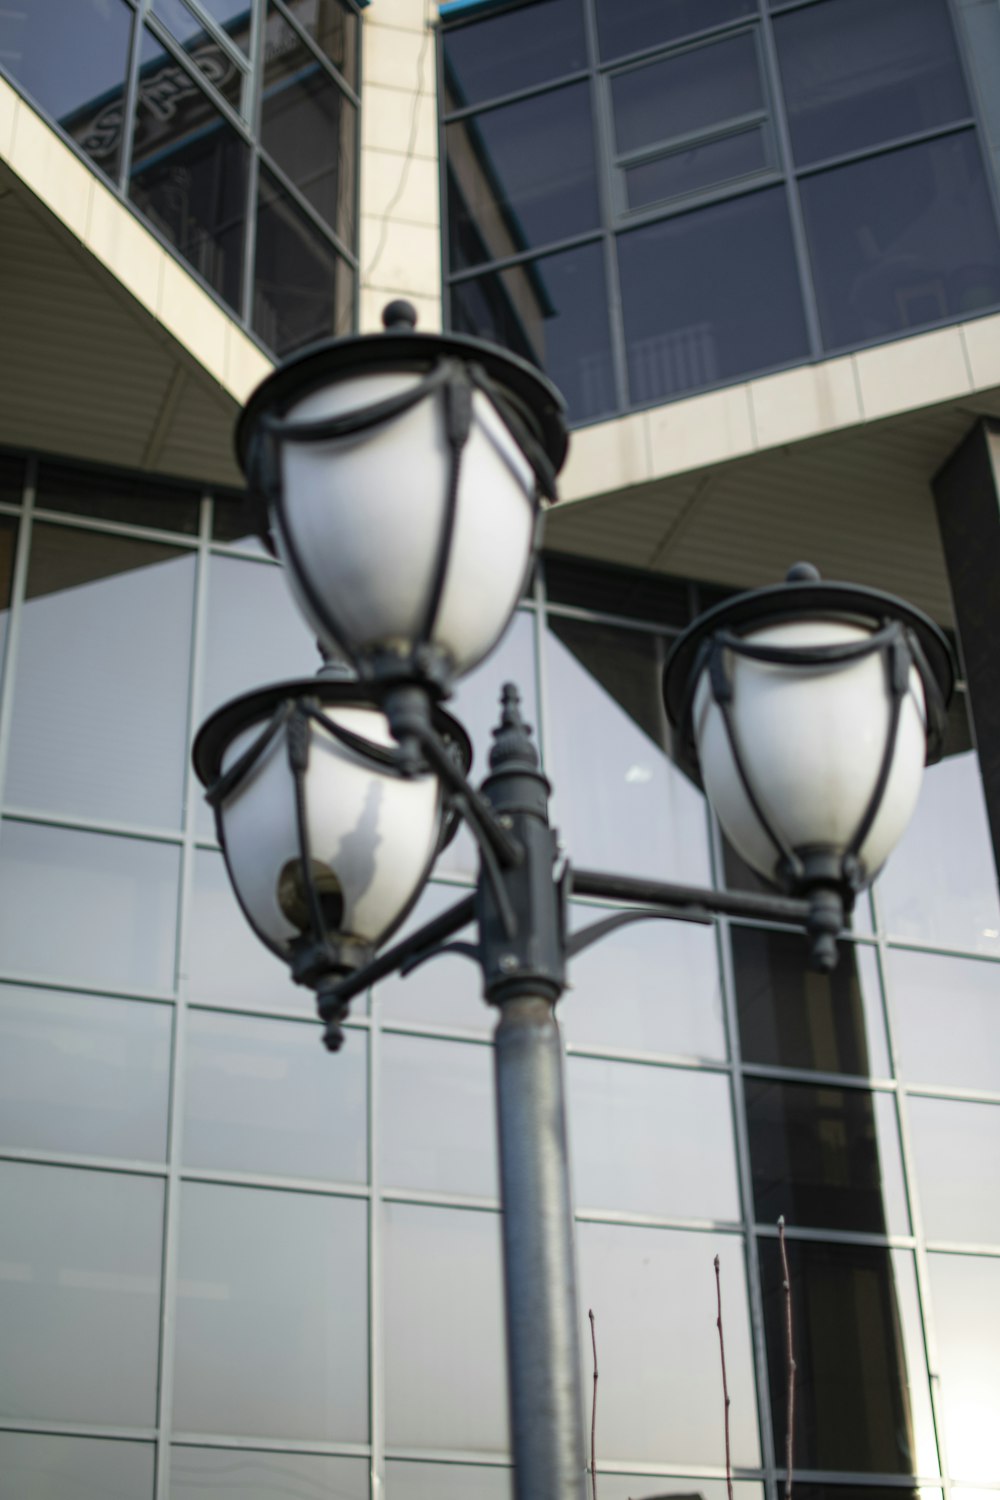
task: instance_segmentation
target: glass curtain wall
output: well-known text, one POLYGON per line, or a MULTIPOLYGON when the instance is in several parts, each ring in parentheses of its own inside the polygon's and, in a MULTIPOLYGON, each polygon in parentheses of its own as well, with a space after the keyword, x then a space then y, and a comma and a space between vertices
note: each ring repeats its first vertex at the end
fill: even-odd
MULTIPOLYGON (((261 682, 313 671, 315 647, 289 600, 279 568, 243 531, 235 499, 12 455, 0 462, 0 1318, 0 1489, 22 1500, 63 1495, 188 1500, 222 1496, 416 1500, 510 1496, 490 1034, 474 971, 454 955, 382 984, 355 1006, 343 1052, 327 1056, 306 994, 256 942, 237 911, 186 753, 192 730, 217 702, 261 682)), ((589 1309, 594 1313, 600 1372, 596 1437, 601 1499, 725 1495, 725 1454, 713 1260, 719 1256, 736 1489, 741 1500, 773 1499, 784 1474, 786 1382, 777 1216, 786 1218, 797 1353, 796 1487, 817 1500, 934 1495, 953 1482, 1000 1491, 992 1418, 999 1400, 1000 1221, 994 1189, 1000 1145, 1000 915, 978 775, 960 706, 946 759, 929 774, 915 822, 828 978, 805 973, 803 939, 775 925, 646 923, 623 929, 576 960, 564 1002, 585 1389, 591 1389, 589 1309)), ((481 774, 502 681, 518 680, 556 791, 555 818, 576 863, 692 881, 747 880, 666 752, 658 676, 672 636, 717 590, 547 557, 497 653, 462 686, 454 708, 474 733, 481 774)), ((461 838, 446 853, 414 922, 453 902, 471 881, 473 848, 461 838)), ((574 928, 606 915, 599 904, 575 900, 574 928)))
POLYGON ((358 151, 359 19, 356 0, 36 0, 31 4, 0 9, 0 66, 167 245, 267 348, 280 356, 320 337, 352 331, 357 264, 356 185, 358 151))
POLYGON ((442 196, 448 222, 444 245, 451 327, 494 339, 541 365, 567 395, 573 420, 581 423, 984 313, 1000 306, 1000 238, 997 231, 995 78, 1000 67, 1000 30, 988 19, 994 5, 963 4, 957 34, 950 0, 532 0, 471 15, 444 5, 440 53, 442 196))

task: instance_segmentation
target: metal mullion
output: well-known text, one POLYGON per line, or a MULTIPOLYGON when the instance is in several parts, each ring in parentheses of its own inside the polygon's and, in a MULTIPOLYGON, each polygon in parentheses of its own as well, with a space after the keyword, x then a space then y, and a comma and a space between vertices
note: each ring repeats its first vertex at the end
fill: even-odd
POLYGON ((21 514, 21 508, 20 504, 0 501, 0 514, 9 516, 13 518, 19 518, 21 514))
POLYGON ((128 67, 122 104, 121 150, 116 187, 123 198, 128 199, 128 186, 131 174, 133 142, 138 96, 141 50, 144 19, 148 6, 141 5, 133 11, 128 67))
MULTIPOLYGON (((3 649, 2 672, 0 679, 0 806, 5 791, 7 766, 13 722, 13 706, 16 681, 16 668, 24 603, 26 595, 38 463, 36 457, 28 456, 25 463, 21 505, 12 573, 8 609, 8 622, 3 649)), ((0 843, 2 843, 2 821, 0 821, 0 843)))
MULTIPOLYGON (((202 9, 199 0, 194 0, 197 10, 197 18, 210 39, 220 43, 245 75, 249 73, 249 64, 247 56, 229 36, 218 21, 206 10, 202 9)), ((151 16, 156 14, 150 10, 151 16)))
POLYGON ((983 1259, 1000 1259, 1000 1245, 993 1243, 966 1242, 929 1239, 924 1243, 928 1253, 958 1255, 983 1259))
POLYGON ((193 62, 185 51, 153 13, 149 11, 146 23, 150 33, 177 65, 181 66, 188 77, 203 92, 210 102, 250 145, 254 144, 247 120, 221 94, 193 62))
MULTIPOLYGON (((632 210, 623 210, 618 216, 619 232, 628 232, 666 221, 722 203, 780 186, 784 181, 779 167, 767 167, 724 183, 715 184, 677 198, 632 210)), ((747 375, 740 380, 730 381, 729 384, 743 383, 757 376, 747 375)), ((679 399, 693 393, 685 391, 682 395, 668 399, 679 399)), ((802 365, 801 359, 795 363, 802 365)))
POLYGON ((272 567, 279 567, 283 566, 278 558, 241 546, 237 543, 230 543, 214 540, 211 545, 212 554, 252 561, 266 564, 272 567))
POLYGON ((897 938, 887 934, 884 939, 884 946, 887 953, 898 952, 920 953, 925 955, 968 960, 985 964, 1000 965, 1000 954, 990 954, 922 942, 918 939, 897 938))
POLYGON ((456 1027, 438 1027, 432 1023, 410 1022, 394 1019, 387 1019, 379 1022, 379 1029, 383 1034, 422 1038, 433 1041, 482 1046, 492 1048, 493 1043, 492 1034, 487 1030, 476 1032, 456 1027))
POLYGON ((368 1199, 369 1191, 367 1185, 271 1174, 257 1174, 252 1172, 217 1168, 182 1167, 178 1174, 181 1181, 224 1186, 250 1190, 287 1193, 317 1197, 352 1199, 368 1199))
POLYGON ((1000 1094, 996 1091, 955 1088, 946 1084, 899 1084, 900 1090, 907 1098, 920 1097, 939 1099, 959 1103, 975 1103, 991 1106, 1000 1105, 1000 1094))
POLYGON ((271 0, 271 4, 286 22, 290 24, 291 28, 349 100, 358 110, 361 106, 361 97, 351 86, 333 63, 300 25, 294 15, 286 9, 283 0, 271 0))
POLYGON ((381 1203, 394 1203, 467 1212, 485 1213, 499 1216, 501 1209, 499 1198, 485 1195, 464 1195, 411 1188, 383 1188, 379 1191, 381 1203))
POLYGON ((7 821, 62 828, 74 831, 87 832, 110 837, 118 837, 146 843, 154 843, 181 846, 184 840, 183 833, 161 828, 122 824, 109 820, 97 820, 81 818, 68 814, 61 815, 8 804, 4 809, 4 817, 7 821))
POLYGON ((446 143, 445 118, 440 106, 443 101, 444 81, 444 32, 439 24, 435 29, 434 41, 435 59, 435 95, 439 106, 436 112, 437 170, 439 197, 439 245, 442 303, 442 328, 446 331, 451 329, 450 288, 451 284, 450 245, 451 228, 448 186, 448 165, 446 143))
POLYGON ((549 93, 554 93, 564 88, 587 82, 592 76, 590 66, 557 77, 529 87, 511 91, 506 94, 493 97, 486 101, 466 106, 441 116, 442 130, 452 123, 459 123, 474 115, 489 113, 506 106, 549 93))
POLYGON ((747 1061, 743 1065, 744 1076, 785 1083, 809 1085, 819 1087, 832 1087, 872 1093, 896 1094, 899 1086, 894 1078, 878 1078, 852 1074, 845 1074, 829 1071, 793 1068, 747 1061))
POLYGON ((358 1458, 368 1457, 369 1448, 368 1444, 287 1439, 279 1437, 236 1436, 225 1434, 179 1431, 172 1436, 176 1447, 204 1447, 226 1450, 358 1458))
POLYGON ((821 1483, 825 1485, 862 1486, 874 1488, 894 1488, 912 1490, 918 1486, 932 1486, 939 1490, 942 1479, 937 1475, 923 1476, 916 1474, 890 1474, 883 1471, 802 1469, 796 1465, 794 1471, 795 1481, 805 1483, 821 1483))
POLYGON ((167 1169, 165 1164, 147 1161, 89 1155, 72 1154, 64 1151, 5 1147, 0 1147, 0 1160, 45 1166, 65 1167, 82 1170, 98 1171, 110 1174, 161 1178, 165 1176, 167 1169))
POLYGON ((243 244, 241 305, 240 310, 242 323, 249 329, 252 324, 257 234, 260 169, 259 146, 261 131, 263 88, 263 42, 265 30, 263 18, 263 0, 253 0, 249 44, 250 70, 245 98, 247 115, 254 144, 248 161, 246 227, 243 244))
POLYGON ((333 247, 356 273, 359 269, 359 262, 356 253, 349 249, 339 235, 317 211, 265 149, 258 142, 257 147, 260 162, 277 181, 281 189, 305 215, 311 223, 333 247))
POLYGON ((118 535, 132 539, 146 541, 195 552, 199 545, 198 538, 191 535, 138 525, 60 511, 38 505, 34 508, 34 514, 37 522, 78 530, 118 535))
POLYGON ((381 1176, 381 1023, 377 986, 368 990, 368 1014, 371 1023, 368 1036, 367 1067, 367 1091, 368 1179, 369 1194, 367 1260, 368 1296, 368 1318, 369 1438, 370 1445, 369 1488, 370 1500, 381 1500, 385 1489, 386 1394, 385 1387, 385 1337, 381 1176))
POLYGON ((401 1461, 443 1466, 454 1465, 468 1465, 478 1468, 493 1469, 500 1468, 513 1472, 511 1456, 492 1451, 421 1448, 414 1448, 403 1445, 393 1445, 387 1448, 387 1457, 392 1461, 401 1461))
MULTIPOLYGON (((315 1028, 320 1024, 314 1010, 287 1010, 276 1007, 257 1007, 247 1004, 236 1005, 218 1001, 200 1000, 188 1002, 188 1010, 214 1014, 287 1022, 315 1028)), ((364 1034, 370 1028, 367 1017, 357 1016, 349 1018, 342 1023, 347 1030, 364 1034)))
POLYGON ((634 617, 547 600, 545 610, 547 617, 561 617, 623 629, 661 637, 672 643, 682 632, 680 627, 675 627, 634 617))
POLYGON ((617 154, 614 160, 618 169, 624 169, 715 141, 746 133, 750 130, 767 124, 770 117, 765 109, 732 117, 711 126, 661 139, 629 152, 617 154))
POLYGON ((929 128, 853 151, 833 156, 795 168, 792 174, 796 180, 806 179, 845 166, 872 159, 930 141, 976 130, 976 121, 974 117, 968 116, 941 126, 929 128))
POLYGON ((113 1425, 72 1423, 54 1420, 0 1417, 0 1431, 31 1434, 94 1438, 112 1441, 139 1441, 154 1444, 156 1437, 156 1428, 132 1428, 113 1425))
POLYGON ((652 1214, 596 1208, 576 1208, 574 1216, 577 1223, 590 1223, 637 1228, 645 1228, 683 1233, 727 1235, 734 1238, 743 1238, 744 1224, 739 1220, 715 1220, 703 1218, 652 1214))
MULTIPOLYGON (((891 1250, 913 1250, 915 1243, 915 1235, 894 1234, 847 1230, 823 1227, 786 1225, 785 1236, 788 1243, 792 1241, 870 1247, 891 1250)), ((759 1239, 777 1240, 779 1236, 777 1225, 758 1223, 753 1231, 759 1239)))
POLYGON ((616 182, 614 175, 615 143, 608 88, 599 72, 599 43, 594 5, 587 3, 583 9, 587 52, 591 73, 590 95, 591 99, 599 210, 602 227, 602 256, 606 295, 608 327, 616 412, 627 410, 629 395, 628 360, 614 226, 618 217, 615 198, 616 182))
POLYGON ((18 976, 12 977, 0 967, 0 985, 11 984, 23 985, 35 989, 117 1000, 133 1001, 144 1004, 154 1004, 172 1006, 176 1003, 174 995, 164 992, 144 992, 140 990, 120 990, 99 985, 90 981, 76 982, 61 978, 48 977, 24 979, 18 976))
POLYGON ((956 46, 960 71, 972 109, 972 116, 983 161, 983 169, 994 217, 995 227, 1000 228, 1000 182, 988 159, 991 154, 988 128, 983 114, 980 90, 968 59, 965 33, 958 16, 958 0, 945 0, 956 46))
POLYGON ((458 285, 485 275, 498 273, 536 259, 544 258, 563 251, 578 248, 584 245, 597 242, 607 235, 598 227, 547 244, 541 248, 531 248, 503 258, 486 262, 474 267, 455 272, 451 275, 451 285, 458 285))
POLYGON ((615 57, 609 60, 598 60, 596 66, 603 75, 628 70, 642 63, 654 62, 673 55, 679 55, 696 48, 705 42, 742 33, 752 33, 758 25, 758 18, 751 15, 734 18, 696 32, 688 33, 670 40, 662 41, 649 48, 615 57))
POLYGON ((730 1061, 707 1058, 697 1058, 678 1055, 640 1052, 633 1049, 607 1047, 569 1043, 566 1047, 567 1056, 589 1060, 625 1063, 634 1067, 644 1067, 677 1072, 696 1072, 729 1075, 734 1070, 730 1061))

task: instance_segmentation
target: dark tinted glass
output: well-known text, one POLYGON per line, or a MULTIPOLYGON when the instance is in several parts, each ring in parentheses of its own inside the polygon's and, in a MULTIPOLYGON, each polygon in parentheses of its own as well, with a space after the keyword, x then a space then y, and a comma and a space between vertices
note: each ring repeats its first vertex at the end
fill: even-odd
POLYGON ((711 27, 756 13, 756 0, 596 0, 601 54, 605 59, 625 55, 702 31, 711 27))
POLYGON ((22 498, 24 478, 24 461, 18 457, 0 455, 0 501, 19 506, 22 498))
POLYGON ((353 321, 353 277, 348 265, 271 175, 262 169, 259 182, 253 312, 253 327, 268 346, 281 356, 320 338, 349 331, 353 321))
MULTIPOLYGON (((181 0, 154 0, 153 12, 164 24, 198 70, 236 110, 241 106, 243 72, 225 47, 209 33, 181 0)), ((166 101, 182 97, 189 89, 187 73, 162 49, 158 58, 148 38, 144 35, 142 72, 140 86, 147 99, 165 106, 166 101)))
POLYGON ((144 37, 142 71, 136 112, 130 196, 183 257, 230 306, 238 310, 242 283, 242 254, 247 185, 248 146, 212 104, 195 80, 176 64, 147 32, 144 37), (171 110, 163 109, 162 90, 170 89, 171 110))
POLYGON ((10 592, 18 527, 16 520, 0 516, 0 662, 6 637, 10 592))
POLYGON ((829 0, 776 18, 774 28, 795 158, 802 165, 909 135, 967 116, 970 109, 945 0, 829 0))
POLYGON ((615 401, 602 244, 592 244, 453 285, 451 291, 451 326, 455 331, 475 334, 499 343, 542 367, 566 397, 572 420, 581 421, 595 418, 613 409, 615 401))
POLYGON ((829 977, 806 969, 806 940, 799 934, 734 927, 731 938, 741 1043, 745 1060, 766 1064, 872 1076, 888 1076, 889 1070, 881 1018, 877 970, 871 951, 842 942, 837 966, 829 977))
POLYGON ((473 24, 445 31, 443 41, 445 108, 450 111, 536 85, 585 67, 587 62, 581 0, 545 0, 473 24))
POLYGON ((807 355, 807 338, 784 191, 770 190, 724 202, 621 235, 617 241, 632 405, 640 405, 744 376, 807 355))
POLYGON ((744 1080, 756 1220, 773 1224, 781 1214, 791 1225, 863 1231, 872 1233, 907 1232, 909 1227, 902 1204, 902 1176, 892 1095, 873 1095, 865 1090, 783 1083, 750 1077, 744 1080))
MULTIPOLYGON (((357 88, 357 60, 358 18, 346 0, 283 0, 284 6, 316 44, 325 57, 340 71, 351 86, 357 88)), ((229 4, 232 0, 211 0, 214 5, 229 4)))
POLYGON ((1000 245, 978 145, 971 131, 875 157, 808 178, 801 183, 801 193, 825 344, 832 348, 878 338, 947 319, 958 319, 1000 302, 1000 245))
POLYGON ((39 469, 36 500, 39 508, 193 535, 198 533, 200 497, 189 488, 163 483, 147 476, 119 475, 105 471, 88 471, 43 461, 39 469))
MULTIPOLYGON (((788 1240, 788 1251, 797 1370, 794 1445, 796 1467, 901 1474, 936 1471, 914 1272, 909 1254, 874 1247, 788 1240)), ((785 1298, 778 1240, 769 1238, 759 1243, 769 1378, 776 1451, 784 1454, 786 1417, 785 1298)))
POLYGON ((52 0, 47 4, 21 4, 0 9, 0 56, 14 78, 110 178, 117 178, 120 163, 122 106, 133 11, 121 0, 52 0))
POLYGON ((754 37, 746 32, 634 68, 613 78, 611 87, 617 150, 624 155, 674 137, 695 133, 762 108, 763 98, 754 37))
POLYGON ((674 152, 628 169, 624 173, 629 208, 640 208, 675 197, 697 192, 707 187, 737 179, 762 169, 767 165, 767 153, 763 129, 757 128, 674 152))
POLYGON ((544 577, 548 601, 683 628, 691 618, 691 589, 688 581, 642 571, 608 565, 588 559, 546 552, 544 556, 544 577))
POLYGON ((581 83, 466 119, 447 128, 450 251, 453 269, 504 257, 596 227, 599 216, 589 89, 581 83))
POLYGON ((265 149, 328 224, 350 244, 354 227, 355 107, 298 34, 272 7, 269 13, 263 87, 261 141, 265 149))

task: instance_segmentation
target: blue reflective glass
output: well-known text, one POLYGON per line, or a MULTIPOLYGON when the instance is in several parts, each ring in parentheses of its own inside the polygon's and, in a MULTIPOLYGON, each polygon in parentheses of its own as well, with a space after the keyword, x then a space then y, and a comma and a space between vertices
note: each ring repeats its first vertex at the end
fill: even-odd
POLYGON ((448 112, 537 85, 587 66, 587 59, 581 0, 542 0, 542 2, 445 30, 442 42, 444 107, 448 112))
POLYGON ((768 164, 764 130, 759 127, 674 151, 626 169, 624 174, 629 208, 636 209, 726 183, 764 169, 768 164))
POLYGON ((626 233, 617 240, 631 402, 640 405, 738 378, 807 356, 808 343, 784 190, 772 189, 733 199, 626 233))
POLYGON ((824 341, 830 349, 881 338, 944 320, 963 318, 1000 302, 1000 244, 979 148, 971 130, 874 157, 807 178, 800 187, 824 341))
POLYGON ((763 109, 763 96, 754 36, 745 32, 633 68, 612 78, 611 89, 617 150, 624 155, 656 143, 711 128, 722 122, 763 109))
POLYGON ((623 56, 700 32, 709 28, 755 14, 757 9, 756 0, 596 0, 601 56, 606 59, 623 56))

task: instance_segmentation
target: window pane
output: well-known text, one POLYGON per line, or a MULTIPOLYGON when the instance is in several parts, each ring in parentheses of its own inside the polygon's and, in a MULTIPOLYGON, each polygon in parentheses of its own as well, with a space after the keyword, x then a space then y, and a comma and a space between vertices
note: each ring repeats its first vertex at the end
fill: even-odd
POLYGON ((1000 1363, 996 1357, 1000 1342, 1000 1259, 933 1254, 928 1257, 948 1461, 953 1472, 968 1480, 996 1480, 995 1414, 1000 1407, 1000 1363))
MULTIPOLYGON (((800 1468, 895 1474, 936 1473, 938 1469, 914 1269, 910 1253, 873 1247, 787 1241, 796 1347, 795 1463, 800 1468)), ((785 1452, 786 1379, 785 1308, 779 1247, 776 1237, 760 1241, 765 1326, 776 1451, 785 1452)))
POLYGON ((447 127, 449 244, 452 271, 486 261, 504 258, 597 227, 599 216, 589 86, 580 83, 465 119, 447 127))
POLYGON ((350 332, 353 319, 354 274, 321 232, 294 203, 274 177, 262 168, 259 179, 252 322, 255 330, 270 348, 281 356, 323 337, 350 332))
POLYGON ((731 1098, 728 1075, 573 1057, 568 1060, 567 1075, 575 1205, 581 1208, 730 1222, 740 1220, 731 1098), (696 1133, 689 1128, 692 1120, 699 1121, 696 1133))
POLYGON ((901 1076, 914 1083, 929 1083, 1000 1092, 1000 970, 997 964, 889 949, 886 958, 894 1024, 897 1067, 901 1076))
POLYGON ((389 1461, 386 1467, 386 1500, 467 1500, 474 1495, 476 1500, 513 1500, 513 1472, 508 1468, 414 1462, 389 1461))
POLYGON ((845 153, 940 126, 970 113, 946 2, 937 0, 838 0, 792 12, 774 20, 774 30, 794 151, 800 165, 845 153))
POLYGON ((625 175, 629 208, 638 208, 699 191, 713 185, 728 182, 764 169, 768 164, 763 130, 758 128, 680 150, 627 169, 625 175))
POLYGON ((196 83, 146 30, 144 34, 129 193, 134 202, 199 275, 238 313, 240 307, 249 148, 196 83), (175 91, 180 80, 182 98, 166 111, 159 100, 163 90, 175 91))
POLYGON ((894 1096, 853 1089, 782 1083, 764 1079, 746 1078, 745 1093, 756 1220, 773 1225, 781 1214, 793 1226, 905 1234, 909 1228, 894 1096))
POLYGON ((825 343, 830 348, 885 337, 946 319, 961 319, 1000 301, 1000 246, 978 145, 972 131, 892 152, 807 178, 800 187, 825 343))
POLYGON ((626 55, 756 13, 756 0, 596 0, 601 53, 605 59, 626 55))
POLYGON ((6 504, 20 506, 23 494, 25 465, 22 457, 7 455, 0 455, 0 500, 6 504))
MULTIPOLYGON (((497 1017, 482 999, 482 977, 468 959, 443 954, 423 964, 404 978, 394 975, 379 982, 374 991, 375 1003, 383 1018, 437 1025, 465 1030, 493 1030, 497 1017)), ((398 941, 472 893, 468 887, 429 884, 425 889, 410 916, 393 937, 398 941)), ((457 941, 473 941, 476 931, 471 924, 453 936, 457 941)))
POLYGON ((544 0, 533 5, 461 27, 445 29, 443 39, 445 110, 450 111, 533 86, 588 66, 580 0, 544 0))
POLYGON ((250 1452, 243 1450, 179 1447, 172 1448, 170 1467, 170 1500, 215 1500, 219 1497, 238 1495, 240 1500, 369 1500, 369 1465, 367 1460, 287 1453, 250 1452))
POLYGON ((368 1432, 366 1202, 307 1194, 279 1193, 188 1182, 183 1187, 178 1281, 174 1418, 178 1430, 328 1441, 367 1441, 368 1432))
POLYGON ((122 0, 52 0, 46 5, 26 4, 0 10, 0 50, 5 66, 48 115, 52 116, 101 170, 116 180, 120 163, 123 96, 127 71, 132 11, 122 0))
POLYGON ((135 476, 82 469, 43 460, 39 466, 36 499, 37 508, 165 530, 196 536, 199 528, 200 496, 189 487, 162 482, 148 475, 135 476))
POLYGON ((1000 1202, 995 1191, 1000 1172, 1000 1106, 954 1100, 909 1097, 908 1108, 924 1231, 928 1238, 952 1242, 966 1241, 980 1244, 1000 1242, 1000 1202))
POLYGON ((492 1049, 483 1045, 454 1043, 388 1034, 381 1041, 381 1097, 384 1102, 381 1120, 382 1179, 386 1188, 403 1187, 498 1198, 492 1049))
POLYGON ((22 619, 5 797, 8 804, 83 817, 178 829, 182 820, 187 744, 186 722, 195 572, 194 555, 149 543, 55 526, 35 525, 22 619))
POLYGON ((451 325, 454 331, 472 334, 498 343, 541 367, 560 389, 568 404, 571 422, 589 421, 614 409, 616 401, 609 335, 602 245, 593 244, 514 266, 509 269, 457 283, 451 287, 451 325))
POLYGON ((0 1138, 9 1147, 156 1160, 163 1160, 166 1145, 169 1061, 172 1014, 169 1007, 0 985, 0 1138))
POLYGON ((504 1352, 500 1226, 498 1214, 384 1203, 385 1327, 392 1331, 385 1347, 387 1442, 399 1446, 505 1453, 508 1446, 506 1370, 504 1352))
POLYGON ((764 102, 753 33, 743 33, 646 64, 613 77, 611 87, 617 150, 622 156, 669 139, 702 131, 734 118, 761 110, 764 102))
POLYGON ((743 1057, 748 1062, 885 1078, 891 1075, 886 1041, 876 960, 872 949, 841 942, 837 966, 829 977, 806 969, 806 943, 803 935, 734 927, 731 932, 735 984, 743 1057))
POLYGON ((367 1038, 353 1031, 336 1061, 321 1047, 318 1027, 193 1011, 188 1016, 183 1138, 185 1162, 191 1166, 347 1182, 365 1182, 367 1175, 367 1135, 366 1102, 367 1038))
MULTIPOLYGON (((192 63, 209 83, 213 85, 236 111, 240 111, 244 73, 225 48, 210 35, 182 0, 153 0, 153 12, 183 48, 192 63)), ((141 85, 155 99, 182 97, 191 87, 187 74, 180 66, 172 65, 169 55, 164 48, 156 73, 144 72, 141 85)), ((152 47, 146 47, 147 55, 152 56, 152 47)))
MULTIPOLYGON (((595 1312, 600 1378, 597 1448, 598 1468, 615 1468, 615 1461, 715 1465, 719 1459, 722 1419, 718 1341, 713 1326, 717 1314, 713 1256, 720 1256, 727 1373, 731 1401, 732 1462, 736 1466, 759 1464, 756 1403, 742 1239, 736 1236, 584 1223, 577 1228, 580 1285, 581 1345, 585 1386, 593 1381, 587 1308, 595 1312)), ((698 1484, 671 1483, 685 1494, 702 1487, 698 1484)), ((658 1492, 652 1484, 631 1494, 658 1492)))
POLYGON ((6 820, 0 829, 0 951, 9 974, 62 979, 106 989, 168 991, 173 990, 179 866, 178 846, 6 820))
POLYGON ((655 639, 636 632, 552 617, 546 639, 550 717, 546 761, 557 791, 556 818, 575 865, 693 883, 710 882, 704 800, 665 754, 666 727, 660 684, 661 663, 655 639))
POLYGON ((155 1451, 153 1444, 2 1431, 0 1435, 0 1466, 11 1500, 51 1500, 60 1495, 73 1496, 75 1500, 152 1500, 155 1451))
POLYGON ((261 144, 296 187, 347 244, 354 243, 354 182, 356 115, 354 107, 311 51, 272 6, 269 11, 264 66, 261 144))
POLYGON ((246 1008, 303 1011, 314 1014, 314 995, 309 989, 293 983, 286 965, 273 955, 254 934, 235 898, 221 853, 196 849, 194 860, 194 888, 191 906, 185 971, 188 998, 195 1002, 211 1002, 246 1008))
POLYGON ((770 189, 702 208, 619 236, 618 251, 632 404, 639 405, 744 376, 807 356, 807 339, 784 190, 770 189))
POLYGON ((1000 896, 978 762, 974 750, 948 757, 926 771, 915 814, 874 890, 883 926, 890 936, 1000 956, 1000 896))
MULTIPOLYGON (((653 919, 640 921, 607 935, 570 961, 571 986, 559 1007, 559 1021, 569 1044, 620 1049, 665 1055, 723 1059, 727 1053, 719 968, 714 930, 693 924, 653 919)), ((610 910, 576 903, 570 906, 570 925, 574 931, 607 918, 610 910)))
POLYGON ((0 1344, 0 1407, 8 1417, 146 1427, 155 1423, 162 1239, 162 1181, 119 1174, 0 1162, 0 1198, 5 1206, 0 1222, 0 1320, 5 1332, 0 1344))
MULTIPOLYGON (((357 54, 358 18, 347 0, 282 0, 285 7, 352 87, 357 88, 357 54)), ((212 0, 213 5, 230 4, 233 0, 212 0)))

